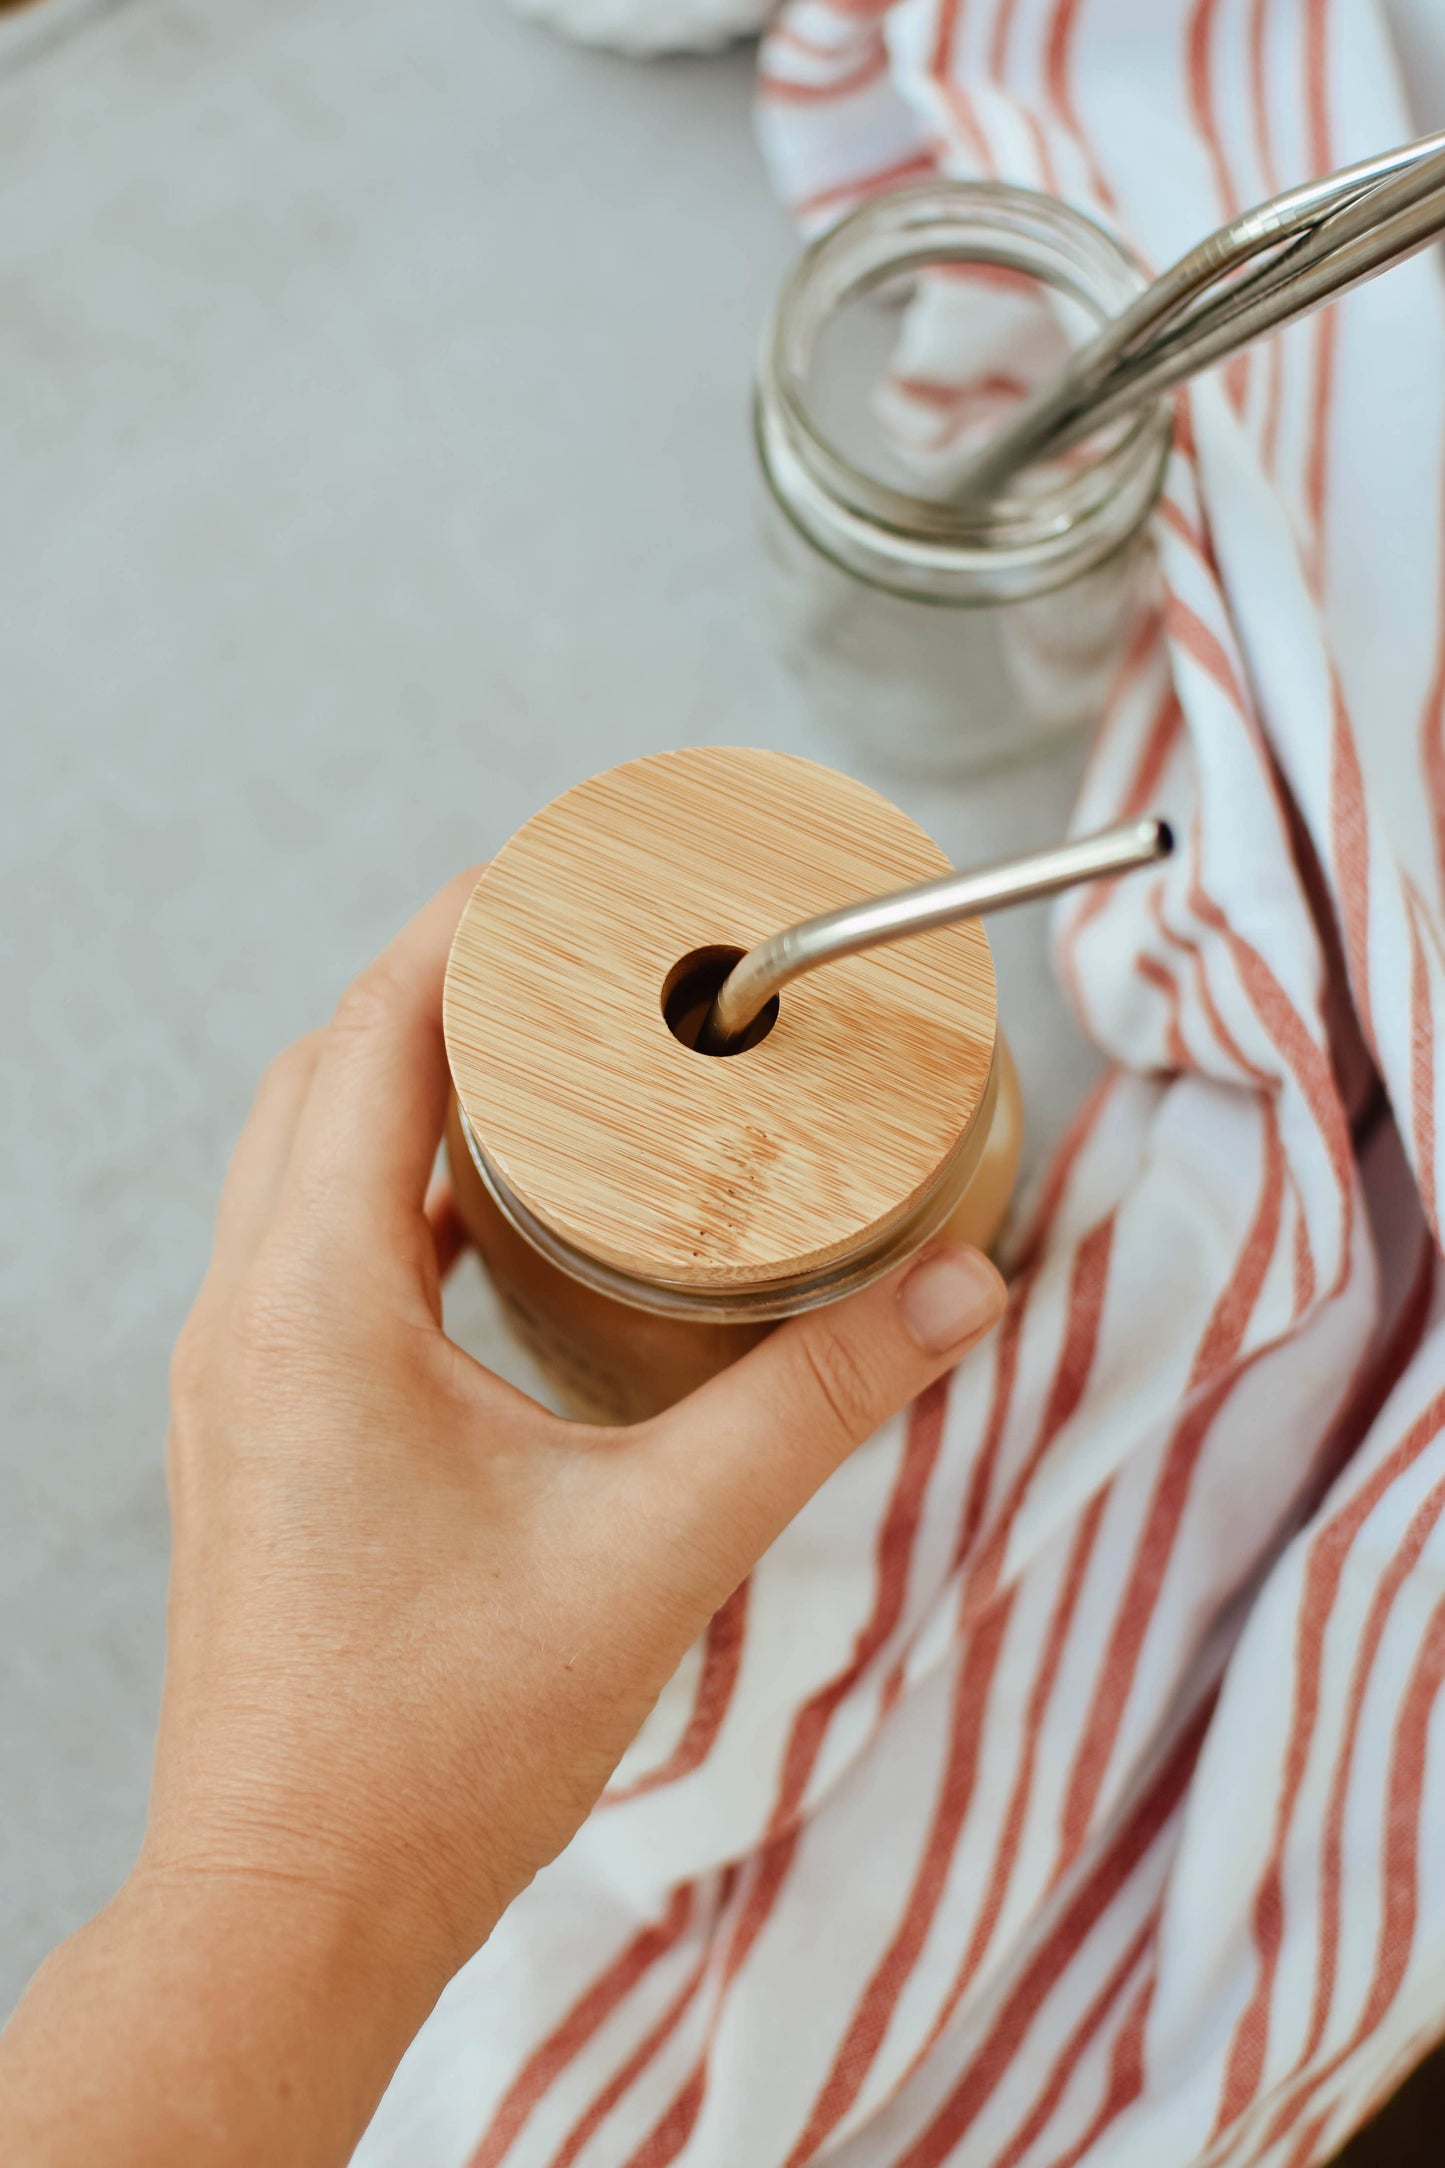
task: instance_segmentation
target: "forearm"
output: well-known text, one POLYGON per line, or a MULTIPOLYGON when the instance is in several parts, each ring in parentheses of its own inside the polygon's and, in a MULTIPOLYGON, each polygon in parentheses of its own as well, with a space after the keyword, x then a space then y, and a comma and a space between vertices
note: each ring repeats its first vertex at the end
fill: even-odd
POLYGON ((442 1986, 444 1972, 412 1936, 353 1903, 267 1881, 187 1878, 183 1883, 138 1879, 46 1962, 0 2042, 0 2158, 18 2168, 178 2168, 253 2168, 256 2161, 285 2161, 289 2168, 328 2168, 347 2161, 401 2056, 442 1986))

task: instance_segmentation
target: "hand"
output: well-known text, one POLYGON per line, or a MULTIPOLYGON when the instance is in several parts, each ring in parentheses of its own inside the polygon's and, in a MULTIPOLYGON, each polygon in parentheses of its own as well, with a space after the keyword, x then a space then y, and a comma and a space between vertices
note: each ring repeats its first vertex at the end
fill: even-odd
MULTIPOLYGON (((170 1470, 174 1542, 167 1667, 148 1832, 127 1900, 143 1912, 160 1897, 183 1926, 190 1895, 232 1892, 262 1914, 349 1921, 375 1969, 414 1981, 408 2025, 484 1938, 506 1905, 575 1832, 677 1662, 759 1555, 845 1455, 949 1365, 1003 1310, 1003 1283, 979 1254, 941 1248, 846 1304, 793 1321, 684 1403, 633 1431, 598 1430, 556 1419, 465 1356, 442 1331, 438 1242, 424 1205, 448 1093, 439 1006, 447 948, 469 886, 447 888, 347 992, 330 1026, 284 1053, 264 1079, 223 1189, 213 1261, 175 1355, 170 1470)), ((368 2111, 389 2072, 347 2089, 345 2119, 368 2111)))

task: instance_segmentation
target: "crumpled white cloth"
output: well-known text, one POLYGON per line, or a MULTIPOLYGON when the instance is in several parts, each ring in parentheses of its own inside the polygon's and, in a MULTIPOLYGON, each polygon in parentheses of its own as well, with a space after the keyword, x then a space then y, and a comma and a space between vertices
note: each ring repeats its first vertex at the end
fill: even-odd
POLYGON ((577 40, 638 56, 675 52, 709 51, 760 29, 773 11, 773 0, 507 0, 514 13, 542 23, 577 40))
MULTIPOLYGON (((1156 528, 1166 600, 1116 684, 1077 813, 1082 826, 1162 806, 1184 846, 1158 873, 1069 901, 1057 919, 1058 966, 1083 1022, 1115 1064, 1048 1171, 1014 1258, 1014 1306, 994 1341, 850 1461, 769 1555, 677 1677, 588 1827, 455 1984, 407 2059, 358 2157, 369 2166, 684 2168, 1064 2168, 1303 2167, 1327 2159, 1445 2027, 1445 1338, 1439 1268, 1445 946, 1445 320, 1438 263, 1420 258, 1189 391, 1156 528)), ((936 169, 1047 186, 1113 223, 1158 267, 1243 203, 1445 120, 1405 110, 1397 35, 1416 83, 1445 83, 1445 22, 1428 0, 1384 14, 1363 0, 788 0, 760 56, 760 132, 781 192, 809 228, 877 188, 936 169)))

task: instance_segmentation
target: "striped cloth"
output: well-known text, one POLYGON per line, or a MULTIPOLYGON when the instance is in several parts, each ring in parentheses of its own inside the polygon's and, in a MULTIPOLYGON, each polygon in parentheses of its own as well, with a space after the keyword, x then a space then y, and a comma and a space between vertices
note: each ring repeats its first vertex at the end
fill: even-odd
MULTIPOLYGON (((1013 1259, 1014 1305, 995 1340, 846 1465, 712 1624, 571 1852, 524 1897, 416 2043, 359 2156, 369 2167, 654 2168, 1072 2168, 1300 2168, 1328 2158, 1445 2028, 1445 1323, 1439 1260, 1445 947, 1445 323, 1438 264, 1420 258, 1189 391, 1156 527, 1165 597, 1116 684, 1077 814, 1082 826, 1164 808, 1184 846, 1158 873, 1068 901, 1057 919, 1058 966, 1084 1024, 1114 1063, 1048 1170, 1013 1259)), ((1039 184, 1097 212, 1159 266, 1243 203, 1406 137, 1445 112, 1406 114, 1394 35, 1410 40, 1412 82, 1445 82, 1445 22, 1436 0, 1382 11, 1362 0, 789 0, 761 51, 760 131, 782 195, 813 229, 869 192, 937 170, 1039 184)))

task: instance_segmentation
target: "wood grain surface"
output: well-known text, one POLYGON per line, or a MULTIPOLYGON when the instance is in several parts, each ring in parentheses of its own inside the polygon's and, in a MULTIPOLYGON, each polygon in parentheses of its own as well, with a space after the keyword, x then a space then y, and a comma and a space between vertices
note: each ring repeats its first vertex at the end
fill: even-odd
POLYGON ((467 906, 452 949, 445 995, 445 1031, 456 1091, 482 1148, 522 1202, 563 1239, 620 1270, 695 1288, 738 1286, 823 1265, 900 1224, 969 1131, 987 1084, 996 1035, 996 989, 987 938, 977 923, 952 927, 828 967, 785 990, 775 1028, 749 1051, 718 1059, 697 1054, 674 1037, 662 1013, 663 987, 683 956, 709 944, 744 949, 793 920, 946 871, 946 856, 896 807, 860 783, 788 754, 703 748, 643 758, 577 785, 525 824, 490 865, 467 906))

